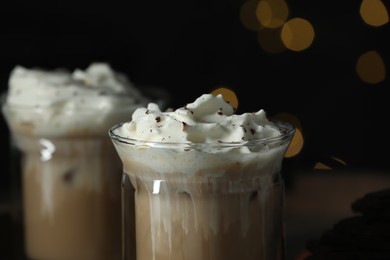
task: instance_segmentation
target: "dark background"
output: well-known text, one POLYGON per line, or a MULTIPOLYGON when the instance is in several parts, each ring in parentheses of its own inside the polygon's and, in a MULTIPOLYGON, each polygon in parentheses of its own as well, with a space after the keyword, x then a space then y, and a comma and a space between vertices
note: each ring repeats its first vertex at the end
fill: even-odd
MULTIPOLYGON (((257 33, 246 28, 240 20, 240 10, 245 0, 205 0, 191 1, 131 0, 123 3, 90 1, 24 1, 15 0, 0 2, 0 92, 6 91, 10 71, 17 65, 51 69, 62 67, 70 69, 85 68, 93 61, 109 62, 114 69, 126 73, 137 86, 156 86, 166 89, 171 94, 171 107, 178 107, 219 86, 226 86, 235 91, 239 100, 238 112, 256 111, 262 108, 271 116, 287 112, 300 120, 304 141, 303 149, 296 156, 285 159, 283 168, 289 187, 293 187, 295 173, 313 169, 318 162, 334 170, 345 170, 349 174, 356 172, 384 172, 390 174, 388 162, 390 144, 387 124, 389 111, 389 79, 373 84, 364 83, 358 76, 355 69, 357 57, 373 49, 380 54, 386 66, 389 66, 389 42, 390 24, 374 27, 365 24, 359 14, 360 0, 335 1, 311 0, 287 1, 290 10, 289 18, 300 17, 310 21, 315 31, 315 37, 311 46, 304 51, 296 52, 288 50, 278 53, 269 53, 262 48, 257 39, 257 33)), ((10 174, 9 134, 4 119, 0 117, 0 135, 2 148, 0 178, 0 202, 7 201, 15 195, 9 187, 18 179, 10 174)), ((10 251, 9 255, 20 252, 21 236, 20 225, 16 225, 3 213, 1 217, 0 241, 19 241, 2 244, 0 251, 10 251)), ((386 9, 390 10, 389 2, 384 2, 386 9)), ((0 206, 0 213, 4 212, 3 202, 0 206)), ((387 75, 389 68, 385 66, 387 75)))
MULTIPOLYGON (((178 107, 219 86, 227 86, 235 91, 239 100, 238 112, 256 111, 263 107, 271 116, 280 113, 289 113, 298 118, 302 126, 304 145, 299 155, 286 159, 285 169, 290 172, 313 168, 318 161, 334 168, 388 170, 388 154, 389 140, 385 124, 388 119, 389 82, 388 78, 378 84, 368 84, 361 81, 355 70, 357 57, 370 50, 376 50, 387 64, 389 57, 389 24, 375 28, 364 23, 359 14, 360 1, 288 1, 290 18, 301 17, 309 21, 313 26, 316 34, 312 46, 301 52, 286 50, 280 53, 271 53, 264 51, 257 41, 257 33, 244 27, 240 19, 240 7, 246 2, 241 0, 173 1, 133 0, 125 3, 78 1, 57 2, 15 1, 1 2, 0 7, 0 91, 6 90, 9 73, 15 65, 50 68, 65 67, 70 69, 85 68, 93 61, 108 61, 113 68, 126 73, 135 84, 160 86, 171 93, 171 107, 178 107), (340 163, 334 157, 345 162, 340 163)), ((1 143, 6 154, 2 156, 3 164, 8 165, 8 132, 5 122, 1 119, 1 143)), ((8 180, 7 170, 2 170, 0 180, 5 186, 8 180)))

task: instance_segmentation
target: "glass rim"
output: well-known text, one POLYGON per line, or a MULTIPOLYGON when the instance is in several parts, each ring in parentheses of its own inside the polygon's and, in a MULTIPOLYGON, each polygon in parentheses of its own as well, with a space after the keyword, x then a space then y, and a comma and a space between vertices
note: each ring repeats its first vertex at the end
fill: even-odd
POLYGON ((296 127, 290 123, 286 121, 278 120, 270 120, 282 132, 280 135, 273 137, 263 138, 255 140, 246 141, 230 142, 219 142, 207 143, 177 142, 169 142, 147 141, 139 140, 131 138, 124 137, 119 135, 115 133, 116 128, 117 129, 127 122, 122 122, 115 125, 108 130, 108 134, 111 139, 120 143, 135 146, 149 147, 158 148, 175 148, 183 146, 189 149, 200 148, 234 148, 254 146, 265 145, 289 140, 294 134, 296 130, 296 127))

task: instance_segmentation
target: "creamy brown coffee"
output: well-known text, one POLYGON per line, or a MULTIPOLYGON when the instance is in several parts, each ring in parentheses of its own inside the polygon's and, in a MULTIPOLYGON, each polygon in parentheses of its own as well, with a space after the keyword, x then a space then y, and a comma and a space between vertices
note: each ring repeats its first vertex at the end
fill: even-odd
POLYGON ((15 135, 19 142, 19 146, 24 148, 23 167, 23 188, 26 254, 32 259, 92 259, 97 260, 120 259, 121 251, 121 200, 119 187, 121 175, 120 163, 105 138, 66 137, 47 140, 15 135), (57 149, 51 156, 50 160, 42 161, 42 146, 49 150, 52 145, 57 149))
MULTIPOLYGON (((138 260, 259 260, 284 259, 284 185, 281 173, 281 166, 284 154, 291 140, 294 130, 291 125, 280 122, 272 122, 267 119, 264 111, 235 115, 234 110, 220 95, 216 96, 204 94, 194 102, 174 111, 162 112, 154 103, 133 112, 132 120, 114 126, 109 132, 123 165, 124 177, 124 194, 132 194, 126 190, 134 189, 134 199, 129 195, 123 198, 125 210, 135 204, 136 256, 138 260)), ((126 234, 131 237, 130 229, 125 231, 125 247, 132 239, 126 240, 126 234)), ((130 222, 133 216, 124 216, 130 222)), ((125 259, 129 259, 125 253, 125 259)))

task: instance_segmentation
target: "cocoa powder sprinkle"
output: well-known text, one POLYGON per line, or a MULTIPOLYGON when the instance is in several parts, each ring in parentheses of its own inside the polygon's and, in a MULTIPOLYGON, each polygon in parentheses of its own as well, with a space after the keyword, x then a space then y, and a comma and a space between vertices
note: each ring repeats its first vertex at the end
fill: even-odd
POLYGON ((181 123, 183 124, 182 131, 186 131, 188 127, 188 124, 184 122, 181 123))

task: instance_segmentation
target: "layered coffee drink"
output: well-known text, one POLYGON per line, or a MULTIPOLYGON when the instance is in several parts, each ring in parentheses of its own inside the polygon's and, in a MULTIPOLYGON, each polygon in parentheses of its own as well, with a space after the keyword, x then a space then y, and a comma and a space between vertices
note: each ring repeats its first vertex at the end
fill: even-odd
POLYGON ((147 107, 139 108, 133 113, 131 120, 113 126, 108 132, 123 164, 123 197, 125 220, 129 224, 124 226, 124 259, 130 259, 130 253, 132 230, 132 213, 129 209, 135 207, 136 260, 258 260, 285 259, 284 234, 284 184, 281 172, 282 161, 295 131, 294 127, 287 123, 269 120, 264 110, 252 113, 235 114, 235 109, 220 95, 203 94, 192 103, 175 110, 163 111, 155 103, 150 103, 147 107))
POLYGON ((107 63, 93 63, 85 70, 77 69, 72 72, 62 69, 49 71, 39 68, 30 69, 17 65, 10 74, 9 87, 2 109, 8 124, 13 141, 22 154, 21 160, 25 248, 28 259, 104 260, 121 259, 121 189, 122 165, 106 133, 111 126, 129 117, 136 108, 150 101, 130 81, 124 74, 114 71, 107 63))

